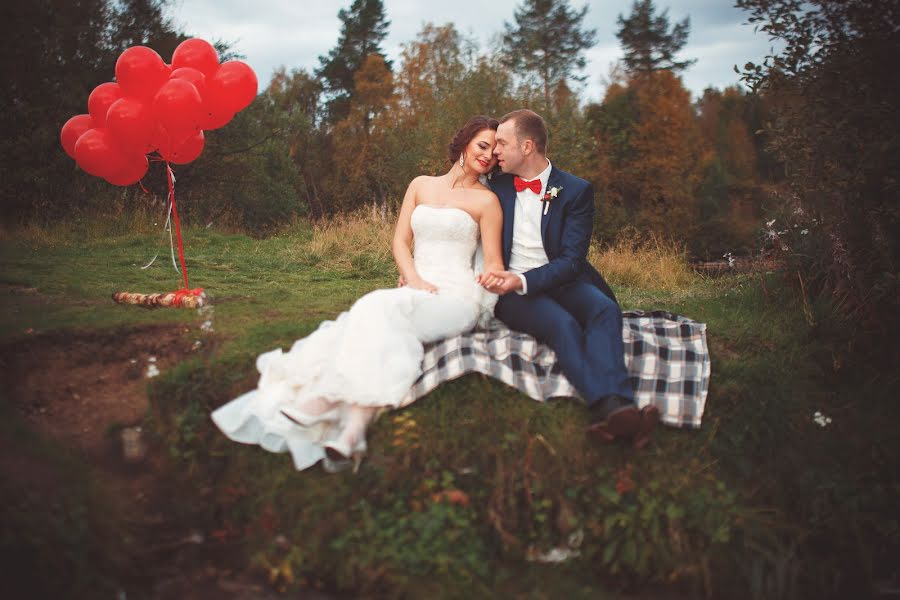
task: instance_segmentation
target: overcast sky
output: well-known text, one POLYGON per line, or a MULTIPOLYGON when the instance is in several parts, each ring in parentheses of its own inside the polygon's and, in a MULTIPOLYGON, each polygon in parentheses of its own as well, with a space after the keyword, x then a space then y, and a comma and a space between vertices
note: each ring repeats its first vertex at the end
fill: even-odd
MULTIPOLYGON (((209 40, 221 39, 233 43, 235 50, 245 55, 246 61, 257 73, 261 88, 266 85, 276 67, 313 69, 319 65, 318 56, 328 53, 339 38, 341 23, 337 16, 338 9, 350 7, 352 0, 174 0, 168 11, 176 26, 187 34, 209 40)), ((745 12, 734 8, 732 0, 656 0, 657 11, 669 8, 670 24, 687 16, 691 19, 690 38, 680 58, 694 58, 698 61, 683 74, 685 84, 697 98, 707 86, 722 88, 739 82, 733 66, 762 60, 772 47, 765 35, 756 33, 747 25, 745 12)), ((382 48, 397 67, 402 44, 413 40, 426 21, 439 25, 452 22, 461 33, 476 38, 484 51, 502 30, 504 21, 512 22, 514 10, 522 0, 384 0, 385 12, 391 26, 382 48)), ((618 15, 630 13, 632 0, 588 0, 589 9, 584 26, 597 30, 597 45, 587 52, 588 65, 582 74, 587 76, 582 96, 589 100, 601 100, 609 68, 622 54, 615 34, 618 15)), ((585 0, 570 0, 570 7, 582 8, 585 0)))

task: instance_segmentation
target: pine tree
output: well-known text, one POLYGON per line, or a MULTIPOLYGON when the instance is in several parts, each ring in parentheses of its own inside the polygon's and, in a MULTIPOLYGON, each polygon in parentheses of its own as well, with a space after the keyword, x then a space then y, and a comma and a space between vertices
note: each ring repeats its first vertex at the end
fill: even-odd
POLYGON ((618 18, 619 29, 617 35, 625 52, 624 62, 626 70, 631 74, 646 74, 661 70, 682 71, 694 64, 696 60, 675 61, 675 56, 686 44, 690 29, 690 21, 688 16, 669 29, 668 8, 658 16, 652 0, 634 0, 631 13, 626 19, 620 14, 618 18))
MULTIPOLYGON (((328 55, 319 57, 320 65, 315 74, 321 81, 327 100, 326 108, 328 121, 333 123, 347 116, 350 110, 350 102, 355 92, 354 77, 369 55, 376 54, 385 57, 380 45, 386 36, 390 22, 386 19, 382 0, 354 0, 349 10, 341 9, 337 14, 343 24, 341 34, 337 44, 328 55)), ((387 68, 391 70, 391 61, 384 60, 387 68)))
POLYGON ((514 11, 515 25, 506 22, 503 42, 506 65, 512 69, 525 71, 535 76, 542 88, 546 111, 552 108, 552 90, 567 79, 583 81, 584 77, 575 74, 587 64, 583 52, 596 44, 596 30, 582 29, 582 22, 588 10, 587 4, 580 11, 570 8, 567 0, 525 0, 525 4, 514 11))

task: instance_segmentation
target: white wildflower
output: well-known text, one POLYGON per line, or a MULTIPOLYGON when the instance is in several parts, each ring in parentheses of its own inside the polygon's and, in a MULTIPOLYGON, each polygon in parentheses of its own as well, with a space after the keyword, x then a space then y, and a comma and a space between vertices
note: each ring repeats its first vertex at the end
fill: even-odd
POLYGON ((722 256, 727 260, 729 267, 733 268, 735 265, 736 261, 731 252, 728 252, 722 256))
POLYGON ((530 548, 526 555, 526 560, 531 562, 552 563, 561 563, 569 559, 580 556, 580 551, 564 547, 557 547, 543 553, 530 548))
POLYGON ((776 221, 776 219, 772 219, 772 220, 766 222, 766 227, 768 228, 772 228, 772 227, 776 221))
POLYGON ((816 411, 813 416, 813 419, 816 424, 823 428, 827 427, 828 425, 832 423, 832 419, 826 416, 822 413, 820 411, 816 411))
POLYGON ((147 366, 146 375, 147 378, 152 378, 158 376, 160 372, 156 364, 152 363, 147 366))

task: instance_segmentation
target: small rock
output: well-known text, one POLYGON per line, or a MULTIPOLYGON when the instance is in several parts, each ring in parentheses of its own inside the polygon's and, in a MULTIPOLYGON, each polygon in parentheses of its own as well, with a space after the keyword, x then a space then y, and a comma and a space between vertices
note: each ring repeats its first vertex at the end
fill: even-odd
POLYGON ((147 445, 141 427, 127 427, 122 430, 121 434, 124 459, 128 462, 133 463, 139 462, 143 460, 147 453, 147 445))

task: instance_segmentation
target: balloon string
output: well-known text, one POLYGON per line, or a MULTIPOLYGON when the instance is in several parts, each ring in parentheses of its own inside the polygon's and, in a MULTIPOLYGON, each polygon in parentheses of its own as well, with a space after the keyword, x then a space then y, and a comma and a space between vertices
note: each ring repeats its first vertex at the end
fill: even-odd
POLYGON ((166 166, 168 186, 171 203, 172 212, 174 219, 176 234, 178 245, 179 256, 184 284, 184 289, 189 289, 188 274, 185 263, 182 237, 180 227, 180 223, 177 211, 174 189, 174 176, 168 161, 166 161, 166 166))
POLYGON ((165 228, 165 231, 167 231, 170 242, 170 255, 174 270, 180 274, 181 272, 176 261, 175 248, 172 231, 173 231, 172 224, 172 205, 170 200, 168 207, 168 210, 165 228))
MULTIPOLYGON (((174 270, 180 274, 181 272, 176 261, 174 241, 172 230, 172 211, 171 198, 167 198, 167 203, 166 212, 167 216, 164 225, 162 236, 162 240, 164 240, 167 233, 170 241, 170 255, 174 270)), ((145 265, 140 268, 145 270, 154 264, 159 255, 158 251, 153 258, 145 265)))

